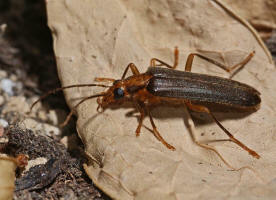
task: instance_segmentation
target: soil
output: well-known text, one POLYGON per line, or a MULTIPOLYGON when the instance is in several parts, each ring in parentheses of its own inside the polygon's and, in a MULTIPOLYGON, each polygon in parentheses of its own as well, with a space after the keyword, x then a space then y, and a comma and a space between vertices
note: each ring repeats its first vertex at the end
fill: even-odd
POLYGON ((13 0, 8 0, 4 1, 0 1, 0 97, 0 125, 3 130, 4 127, 4 134, 1 134, 1 138, 8 138, 8 143, 0 143, 1 151, 10 155, 15 156, 19 154, 24 154, 28 156, 30 165, 30 160, 35 161, 28 169, 17 171, 16 188, 13 199, 110 199, 93 185, 93 183, 84 172, 82 165, 85 161, 82 143, 76 136, 74 120, 62 130, 57 127, 61 120, 56 113, 50 117, 49 110, 57 110, 65 113, 69 112, 62 93, 48 97, 38 109, 37 108, 29 118, 26 114, 24 107, 29 105, 42 94, 51 89, 60 87, 53 50, 51 33, 47 25, 46 9, 44 1, 28 0, 23 1, 13 0), (31 119, 38 125, 48 125, 52 128, 49 132, 28 129, 26 119, 31 119), (57 122, 53 125, 54 118, 58 118, 57 122), (62 143, 62 141, 67 141, 67 147, 62 143), (27 125, 22 127, 22 120, 27 125), (39 163, 39 159, 45 160, 39 163))

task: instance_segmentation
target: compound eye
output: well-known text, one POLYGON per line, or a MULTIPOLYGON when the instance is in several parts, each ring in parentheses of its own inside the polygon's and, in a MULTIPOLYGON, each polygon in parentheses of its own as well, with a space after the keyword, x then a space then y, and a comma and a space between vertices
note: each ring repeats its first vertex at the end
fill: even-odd
POLYGON ((124 90, 121 88, 117 88, 115 89, 114 90, 114 98, 117 99, 124 97, 124 90))

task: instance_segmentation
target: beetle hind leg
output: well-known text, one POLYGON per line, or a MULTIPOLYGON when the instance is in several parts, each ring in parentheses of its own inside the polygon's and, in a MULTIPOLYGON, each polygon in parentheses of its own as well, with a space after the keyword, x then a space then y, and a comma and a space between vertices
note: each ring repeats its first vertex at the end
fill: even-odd
POLYGON ((253 150, 249 148, 237 139, 225 128, 223 126, 216 118, 213 114, 207 107, 199 105, 195 105, 189 102, 185 102, 186 105, 192 110, 196 112, 202 112, 207 113, 211 116, 214 121, 228 136, 230 140, 231 141, 235 143, 246 151, 252 156, 258 159, 261 157, 253 150))
POLYGON ((231 73, 230 78, 231 78, 236 74, 251 60, 255 53, 255 51, 253 51, 244 59, 238 63, 232 66, 227 66, 211 58, 207 57, 204 55, 197 53, 193 53, 189 54, 187 60, 186 59, 185 71, 186 71, 190 72, 192 67, 194 57, 197 56, 204 60, 205 60, 211 63, 228 72, 231 73))

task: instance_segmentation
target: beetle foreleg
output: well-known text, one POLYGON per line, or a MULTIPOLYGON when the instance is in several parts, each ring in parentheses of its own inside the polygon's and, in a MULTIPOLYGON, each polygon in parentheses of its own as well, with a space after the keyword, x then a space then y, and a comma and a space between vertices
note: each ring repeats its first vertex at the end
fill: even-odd
POLYGON ((127 72, 129 69, 130 68, 134 76, 135 75, 139 75, 140 73, 138 69, 135 65, 134 63, 130 63, 130 65, 129 63, 125 70, 122 76, 121 80, 123 80, 125 77, 127 73, 127 72))
POLYGON ((137 103, 135 103, 137 110, 140 112, 139 123, 136 129, 136 136, 137 138, 140 134, 140 131, 142 126, 145 115, 145 111, 143 107, 137 103))
POLYGON ((160 60, 156 58, 152 58, 150 62, 150 67, 162 66, 163 65, 169 68, 174 69, 177 67, 178 63, 179 56, 179 52, 177 47, 175 47, 174 56, 174 62, 173 66, 172 66, 168 64, 163 61, 160 60), (156 61, 160 63, 161 64, 156 65, 156 61))

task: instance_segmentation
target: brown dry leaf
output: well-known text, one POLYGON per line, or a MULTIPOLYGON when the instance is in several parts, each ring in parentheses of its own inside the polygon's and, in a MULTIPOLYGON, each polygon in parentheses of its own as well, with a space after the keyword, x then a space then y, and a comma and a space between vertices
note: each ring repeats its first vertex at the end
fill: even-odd
MULTIPOLYGON (((135 138, 135 130, 138 123, 136 117, 126 115, 135 108, 123 107, 115 109, 108 109, 102 114, 96 113, 97 104, 95 99, 83 103, 76 111, 78 118, 77 126, 79 135, 84 143, 88 155, 92 161, 85 166, 86 171, 95 184, 113 198, 120 199, 249 199, 255 197, 264 197, 269 200, 275 195, 276 165, 274 161, 276 154, 275 135, 275 122, 276 86, 275 81, 276 71, 260 44, 248 29, 213 1, 173 0, 144 1, 108 0, 81 1, 75 0, 47 0, 49 24, 54 37, 54 45, 60 78, 63 86, 67 85, 93 82, 95 77, 107 77, 119 79, 127 65, 131 62, 135 63, 141 72, 146 72, 151 57, 156 57, 169 63, 173 63, 173 48, 178 45, 180 52, 179 70, 183 70, 188 53, 200 52, 228 65, 235 64, 243 59, 255 49, 256 54, 246 67, 237 74, 234 79, 248 84, 261 91, 262 103, 260 110, 252 114, 239 118, 224 114, 218 115, 224 125, 239 139, 261 155, 259 160, 253 158, 236 145, 228 142, 211 143, 231 165, 237 168, 245 166, 252 167, 234 171, 230 170, 217 155, 194 144, 191 139, 185 120, 193 127, 193 122, 184 107, 160 107, 155 109, 153 113, 156 124, 162 135, 168 142, 176 147, 176 151, 171 151, 166 148, 143 126, 140 137, 135 138)), ((227 138, 214 123, 203 123, 193 129, 198 140, 217 139, 227 138)), ((84 97, 102 91, 102 88, 76 88, 64 92, 69 106, 73 106, 84 97)), ((196 57, 192 71, 227 77, 230 75, 211 64, 196 57)), ((150 128, 149 119, 145 118, 144 125, 150 128)))
POLYGON ((15 162, 4 157, 0 156, 0 200, 4 200, 13 199, 13 194, 15 186, 14 187, 15 175, 15 170, 17 166, 15 162))
POLYGON ((250 22, 261 34, 264 38, 270 35, 271 36, 272 29, 276 29, 276 0, 242 0, 244 1, 236 0, 222 0, 231 6, 231 7, 241 16, 250 22))

